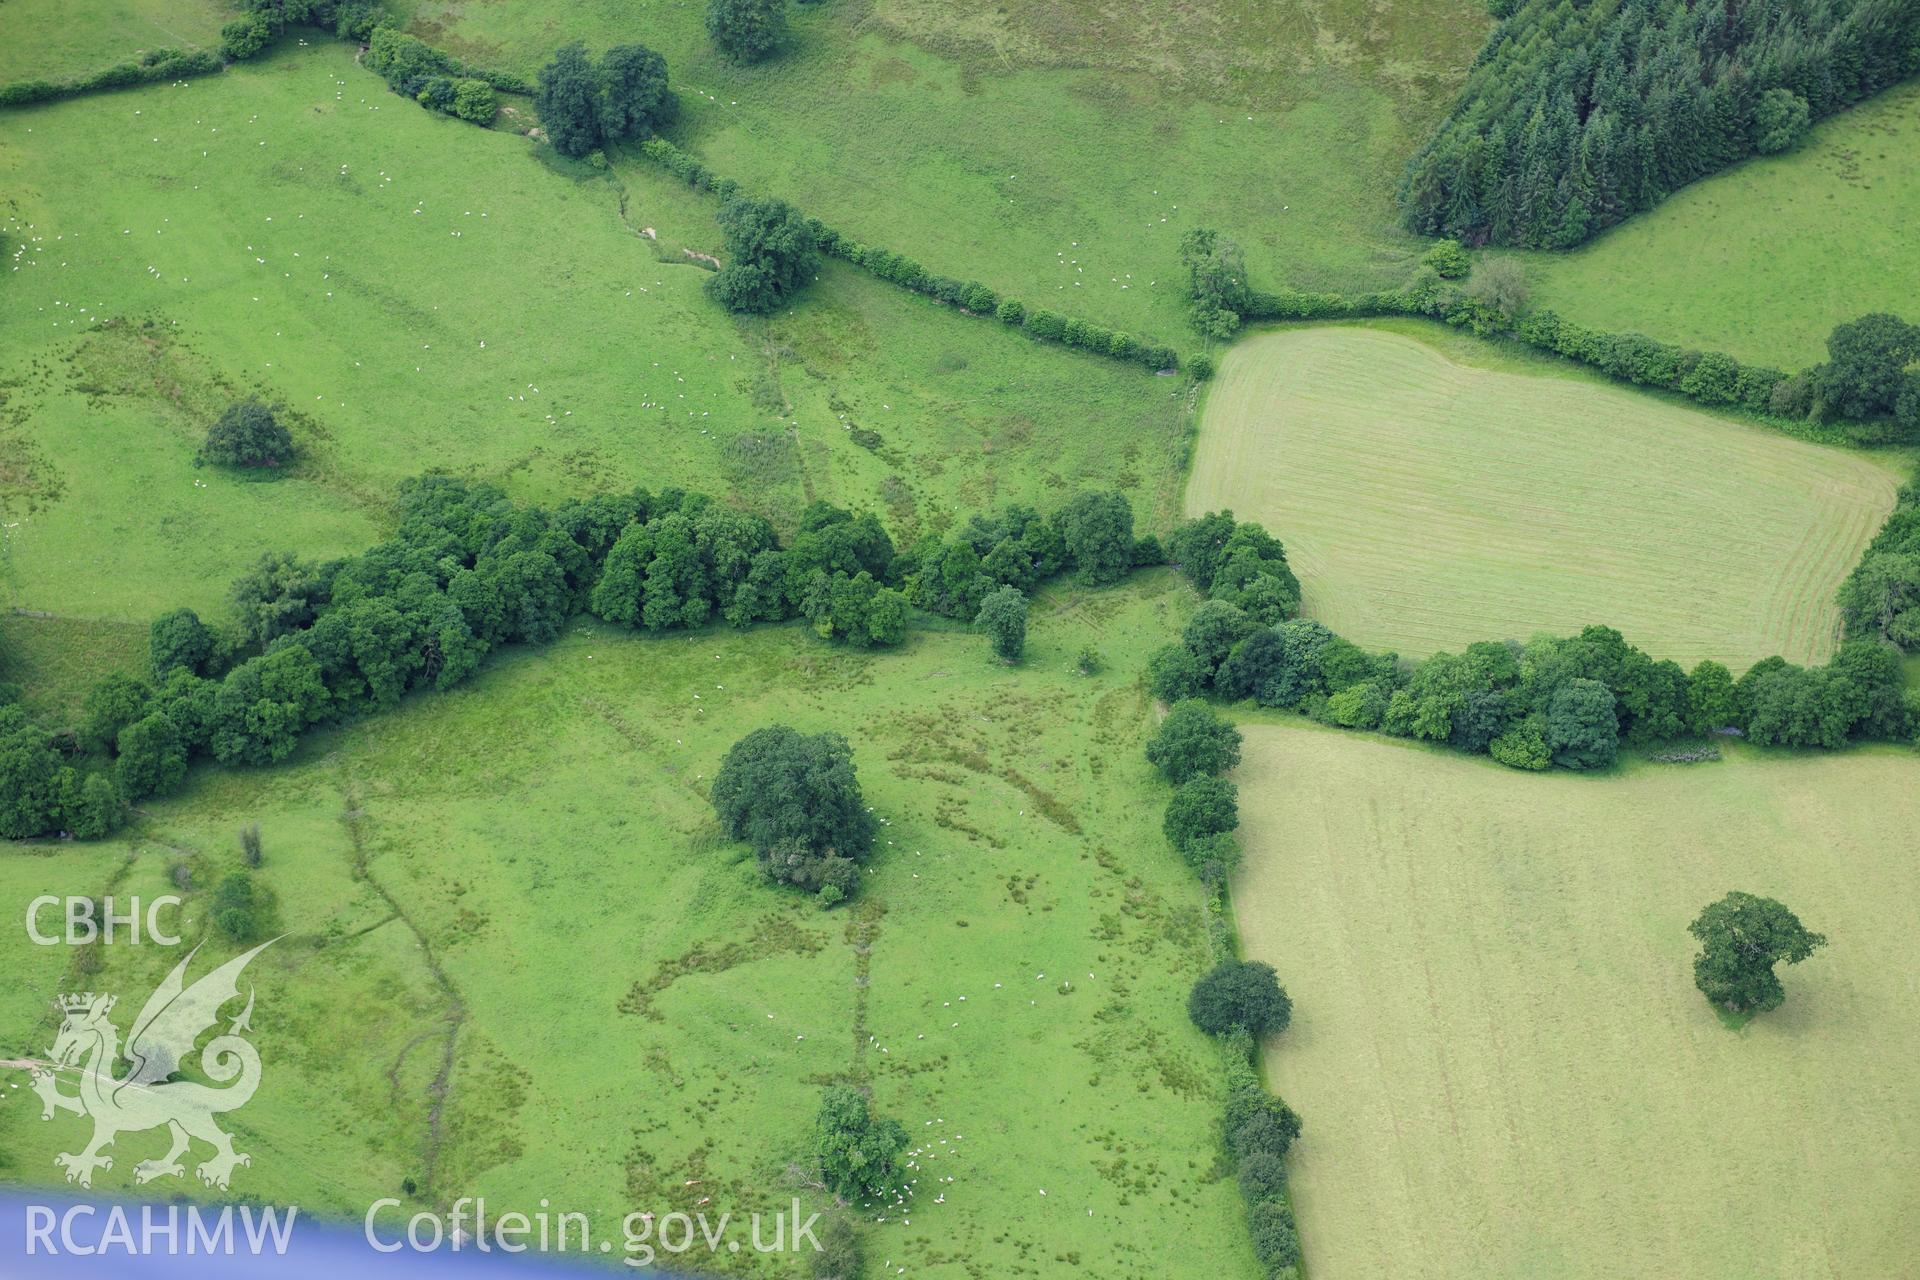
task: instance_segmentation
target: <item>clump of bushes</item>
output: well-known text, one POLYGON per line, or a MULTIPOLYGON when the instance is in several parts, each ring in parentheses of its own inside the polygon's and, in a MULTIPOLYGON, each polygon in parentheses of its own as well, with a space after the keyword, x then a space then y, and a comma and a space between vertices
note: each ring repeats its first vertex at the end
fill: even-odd
POLYGON ((393 91, 437 111, 482 125, 492 122, 498 107, 493 87, 485 79, 469 74, 461 62, 414 37, 383 24, 372 30, 363 64, 382 77, 393 91))
POLYGON ((650 138, 658 126, 671 116, 676 106, 668 84, 667 64, 661 55, 639 44, 613 46, 596 62, 589 58, 583 44, 575 42, 562 46, 540 73, 535 105, 549 143, 564 156, 580 157, 597 148, 632 138, 650 138))

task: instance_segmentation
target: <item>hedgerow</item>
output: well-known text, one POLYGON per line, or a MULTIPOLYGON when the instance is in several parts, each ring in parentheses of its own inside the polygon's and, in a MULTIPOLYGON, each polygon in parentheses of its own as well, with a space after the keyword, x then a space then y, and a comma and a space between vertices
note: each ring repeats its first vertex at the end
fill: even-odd
POLYGON ((1890 316, 1870 316, 1837 327, 1828 344, 1835 358, 1794 375, 1762 365, 1746 365, 1728 354, 1681 347, 1634 332, 1618 333, 1584 327, 1549 310, 1529 310, 1525 282, 1517 263, 1505 258, 1481 262, 1462 283, 1451 243, 1443 242, 1400 289, 1350 295, 1292 290, 1262 291, 1221 266, 1238 262, 1238 250, 1214 232, 1203 229, 1189 234, 1181 246, 1195 326, 1214 337, 1229 338, 1245 320, 1324 321, 1389 316, 1423 316, 1485 336, 1507 337, 1581 363, 1622 381, 1674 393, 1711 407, 1737 409, 1786 424, 1841 422, 1850 438, 1866 443, 1920 440, 1920 373, 1904 368, 1920 357, 1920 329, 1890 316))
MULTIPOLYGON (((983 283, 939 275, 899 252, 855 241, 817 219, 810 219, 821 251, 868 272, 875 277, 973 315, 992 317, 1038 340, 1052 342, 1159 371, 1178 369, 1179 357, 1172 347, 1041 309, 1033 309, 1016 299, 1004 298, 983 283)), ((650 138, 639 147, 642 154, 694 189, 711 192, 726 200, 740 195, 740 184, 716 175, 702 163, 664 138, 650 138)))
POLYGON ((492 487, 426 476, 401 486, 398 533, 355 557, 320 564, 289 554, 268 556, 234 584, 232 622, 211 629, 189 610, 172 610, 153 623, 150 668, 145 676, 110 675, 89 692, 79 728, 51 731, 30 723, 18 706, 0 707, 0 838, 68 832, 89 839, 112 831, 127 805, 178 786, 190 758, 208 757, 223 765, 260 765, 286 759, 309 729, 393 707, 415 689, 446 689, 466 679, 500 645, 550 642, 570 618, 584 611, 613 624, 649 631, 805 619, 820 637, 867 648, 903 640, 913 606, 966 621, 986 594, 1006 584, 1024 591, 1063 571, 1094 584, 1111 582, 1158 548, 1133 536, 1131 509, 1119 494, 1084 493, 1048 516, 1017 506, 973 518, 949 539, 929 535, 900 552, 876 518, 815 502, 785 543, 765 520, 680 489, 604 495, 547 509, 515 505, 492 487))
POLYGON ((117 64, 86 76, 56 81, 39 80, 13 83, 0 87, 0 107, 19 106, 62 99, 101 90, 159 82, 175 81, 221 71, 225 65, 219 54, 211 50, 183 51, 171 48, 161 48, 145 52, 138 61, 117 64))
POLYGON ((1611 765, 1621 744, 1642 745, 1730 730, 1758 744, 1835 749, 1860 740, 1910 741, 1920 727, 1920 690, 1905 690, 1898 644, 1920 620, 1920 557, 1905 549, 1920 541, 1912 489, 1841 595, 1851 634, 1827 666, 1805 669, 1774 656, 1734 680, 1724 666, 1707 660, 1688 673, 1671 661, 1655 661, 1607 626, 1590 626, 1574 637, 1488 640, 1409 664, 1390 654, 1369 654, 1324 626, 1268 604, 1258 613, 1232 602, 1233 580, 1223 589, 1216 548, 1250 540, 1273 547, 1273 563, 1284 564, 1284 554, 1264 531, 1219 512, 1182 525, 1169 540, 1171 556, 1209 599, 1180 640, 1153 655, 1146 674, 1153 694, 1168 701, 1207 696, 1299 712, 1324 723, 1443 744, 1523 769, 1596 769, 1611 765))

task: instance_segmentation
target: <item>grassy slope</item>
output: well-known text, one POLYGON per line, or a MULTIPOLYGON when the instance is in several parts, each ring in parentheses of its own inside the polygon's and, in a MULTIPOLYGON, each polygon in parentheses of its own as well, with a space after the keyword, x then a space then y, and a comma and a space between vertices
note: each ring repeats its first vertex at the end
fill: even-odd
POLYGON ((390 94, 338 44, 284 52, 185 88, 157 87, 7 115, 0 170, 29 253, 7 280, 8 307, 0 315, 0 491, 8 516, 6 571, 16 605, 137 621, 172 603, 214 608, 235 569, 274 545, 330 555, 366 544, 380 529, 395 483, 430 466, 500 480, 517 494, 542 500, 642 482, 717 488, 787 523, 811 497, 884 508, 902 535, 1002 500, 1049 504, 1076 486, 1121 485, 1150 525, 1173 511, 1184 407, 1176 380, 1050 349, 831 266, 801 306, 768 322, 734 323, 699 292, 706 273, 681 259, 678 245, 716 246, 711 207, 660 176, 635 173, 624 190, 627 218, 660 234, 651 243, 621 222, 622 189, 587 167, 557 172, 528 141, 439 118, 390 94), (265 485, 190 464, 208 418, 248 389, 291 405, 306 460, 294 475, 265 485), (123 316, 155 326, 96 333, 100 320, 123 316), (760 436, 758 453, 740 454, 736 436, 760 436))
POLYGON ((0 0, 0 85, 25 80, 62 79, 131 60, 142 51, 165 47, 187 50, 217 46, 220 27, 238 7, 219 0, 0 0))
POLYGON ((1912 211, 1920 205, 1920 83, 1909 83, 1818 126, 1795 153, 1753 161, 1687 189, 1576 253, 1527 255, 1535 300, 1583 323, 1615 330, 1636 329, 1668 341, 1727 351, 1739 358, 1794 370, 1825 358, 1825 337, 1835 324, 1878 309, 1920 316, 1920 259, 1911 236, 1912 211))
POLYGON ((1232 0, 1120 10, 1088 0, 1024 0, 989 8, 884 0, 793 6, 793 48, 765 65, 736 69, 713 54, 696 3, 485 3, 422 0, 412 5, 413 31, 471 57, 533 75, 557 45, 577 37, 594 48, 637 39, 665 53, 686 110, 673 134, 726 174, 789 197, 854 235, 905 252, 944 274, 975 276, 1008 293, 1183 345, 1192 344, 1175 281, 1178 236, 1197 223, 1215 224, 1241 240, 1257 277, 1354 290, 1397 282, 1416 243, 1398 228, 1392 193, 1406 158, 1473 56, 1489 20, 1466 0, 1428 0, 1385 8, 1357 3, 1249 5, 1232 0))
POLYGON ((1208 396, 1188 494, 1190 512, 1228 507, 1281 535, 1304 582, 1306 612, 1359 642, 1418 656, 1478 639, 1573 631, 1595 621, 1615 626, 1650 652, 1688 664, 1710 657, 1740 669, 1777 651, 1799 662, 1823 657, 1836 638, 1832 593, 1892 504, 1897 475, 1868 459, 1800 442, 1592 381, 1467 367, 1411 337, 1342 326, 1265 332, 1233 348, 1208 396))
MULTIPOLYGON (((433 1184, 437 1196, 484 1192, 500 1209, 546 1196, 600 1216, 713 1201, 708 1212, 781 1206, 821 1081, 853 1075, 930 1147, 911 1221, 871 1225, 868 1253, 919 1274, 1158 1276, 1178 1272, 1200 1239, 1215 1273, 1253 1275, 1235 1189, 1212 1172, 1217 1101, 1212 1051, 1184 1020, 1183 993, 1205 960, 1197 887, 1158 836, 1160 784, 1141 755, 1152 714, 1133 674, 1190 610, 1191 594, 1164 570, 1114 590, 1042 596, 1025 666, 1000 668, 974 635, 922 632, 899 654, 865 656, 821 644, 800 627, 645 639, 584 623, 548 651, 511 654, 466 689, 310 742, 288 766, 250 775, 206 771, 116 846, 0 854, 21 889, 94 891, 122 848, 137 852, 129 882, 154 883, 184 855, 207 884, 233 861, 233 830, 258 820, 285 941, 257 982, 266 1084, 237 1121, 256 1160, 235 1189, 352 1215, 425 1167, 425 1096, 440 1056, 447 996, 433 992, 410 928, 349 873, 357 852, 431 948, 465 1010, 433 1184), (763 884, 756 866, 714 832, 704 782, 737 736, 775 719, 849 735, 868 799, 887 824, 858 909, 827 913, 763 884), (1090 639, 1107 663, 1091 680, 1070 667, 1090 639)), ((0 1106, 0 1148, 29 1179, 79 1130, 0 1106)), ((41 963, 0 1029, 0 1058, 43 1049, 52 977, 41 963)), ((135 993, 168 958, 118 947, 88 986, 135 993)), ((105 1184, 117 1187, 150 1142, 130 1136, 105 1184)))
POLYGON ((1735 750, 1720 764, 1632 767, 1623 777, 1517 776, 1491 764, 1377 739, 1298 727, 1252 727, 1239 776, 1248 859, 1235 896, 1248 953, 1274 963, 1297 1003, 1294 1024, 1269 1055, 1273 1086, 1308 1118, 1290 1165, 1308 1263, 1315 1274, 1478 1277, 1651 1275, 1840 1277, 1900 1273, 1920 1242, 1911 1191, 1920 1171, 1920 1111, 1910 1084, 1920 1029, 1911 968, 1911 923, 1920 904, 1911 834, 1920 822, 1920 764, 1909 751, 1796 756, 1735 750), (1737 1032, 1726 1029, 1691 985, 1689 922, 1704 904, 1735 888, 1781 898, 1832 945, 1784 974, 1788 1003, 1737 1032))

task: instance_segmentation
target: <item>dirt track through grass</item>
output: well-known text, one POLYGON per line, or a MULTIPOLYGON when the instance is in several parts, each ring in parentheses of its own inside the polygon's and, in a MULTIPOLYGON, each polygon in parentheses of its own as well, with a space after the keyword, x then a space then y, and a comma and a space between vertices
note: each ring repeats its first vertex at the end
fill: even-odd
POLYGON ((1230 350, 1205 407, 1186 503, 1190 514, 1225 507, 1262 522, 1284 541, 1305 588, 1305 612, 1359 642, 1417 656, 1483 639, 1571 632, 1593 622, 1614 626, 1655 655, 1689 664, 1711 657, 1739 670, 1775 652, 1802 663, 1822 659, 1837 640, 1833 593, 1891 506, 1896 474, 1871 458, 1805 443, 1586 379, 1501 372, 1461 365, 1416 339, 1367 328, 1269 330, 1230 350))
POLYGON ((1622 777, 1519 776, 1488 763, 1313 727, 1251 726, 1238 776, 1248 858, 1235 897, 1247 954, 1274 964, 1296 1004, 1293 1024, 1267 1055, 1274 1088, 1305 1116, 1305 1133, 1288 1163, 1312 1276, 1819 1278, 1908 1275, 1920 1240, 1920 1098, 1913 1088, 1920 1041, 1911 936, 1920 901, 1912 832, 1920 828, 1920 759, 1897 750, 1796 757, 1735 749, 1722 764, 1636 767, 1622 777), (1832 941, 1805 964, 1782 970, 1787 1004, 1737 1032, 1726 1029, 1691 985, 1689 921, 1704 904, 1734 887, 1779 898, 1832 941))

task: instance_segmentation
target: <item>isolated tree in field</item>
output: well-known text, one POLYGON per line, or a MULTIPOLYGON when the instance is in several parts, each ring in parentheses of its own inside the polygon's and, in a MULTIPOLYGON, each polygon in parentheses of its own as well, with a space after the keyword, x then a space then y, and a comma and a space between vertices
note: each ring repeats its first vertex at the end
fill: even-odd
POLYGON ((975 627, 987 635, 995 655, 1003 662, 1009 664, 1017 663, 1023 654, 1028 620, 1028 601, 1016 587, 1003 586, 987 595, 974 621, 975 627))
POLYGON ((1707 907, 1688 929, 1703 946, 1693 965, 1697 988, 1712 1002, 1735 1012, 1763 1012, 1781 1005, 1786 995, 1773 967, 1781 963, 1800 963, 1828 941, 1823 935, 1807 930, 1793 913, 1778 901, 1736 891, 1707 907))
POLYGON ((895 1189, 900 1175, 898 1163, 909 1142, 904 1128, 894 1118, 874 1116, 866 1095, 849 1086, 831 1086, 824 1090, 814 1129, 813 1152, 819 1163, 824 1183, 837 1195, 849 1201, 880 1196, 895 1189))
POLYGON ((562 46, 539 74, 535 102, 537 112, 549 142, 562 154, 572 157, 583 156, 600 143, 596 114, 601 87, 600 79, 582 43, 576 41, 562 46))
POLYGON ((706 13, 706 27, 715 45, 725 56, 737 62, 752 63, 762 60, 778 49, 787 35, 785 0, 710 0, 706 13))
POLYGON ((1236 727, 1216 714, 1210 706, 1198 699, 1186 699, 1173 706, 1147 745, 1146 756, 1176 785, 1198 776, 1224 774, 1238 765, 1241 755, 1242 736, 1236 727))
POLYGON ((268 407, 256 398, 250 397, 228 407, 210 429, 198 457, 202 461, 225 465, 255 467, 276 467, 291 459, 293 450, 290 434, 268 407))
POLYGON ((1862 419, 1893 412, 1905 384, 1905 368, 1920 359, 1920 329, 1888 313, 1873 313, 1835 327, 1828 339, 1829 361, 1816 370, 1815 385, 1818 407, 1824 416, 1862 419))
POLYGON ((1607 768, 1615 762, 1618 748, 1618 721, 1613 693, 1599 681, 1575 677, 1555 690, 1549 702, 1547 720, 1547 744, 1554 763, 1565 768, 1583 770, 1607 768))
POLYGON ((827 891, 834 902, 851 893, 857 882, 856 865, 870 853, 876 824, 864 803, 847 740, 837 733, 802 734, 788 726, 776 725, 751 732, 730 748, 712 785, 710 798, 728 838, 750 842, 770 877, 810 890, 827 891))
POLYGON ((1291 1018, 1291 1002, 1278 982, 1274 968, 1261 962, 1225 960, 1198 981, 1189 995, 1189 1014, 1195 1025, 1209 1034, 1224 1035, 1240 1028, 1257 1037, 1286 1030, 1291 1018))
POLYGON ((816 273, 819 263, 818 237, 812 225, 800 212, 782 200, 738 198, 728 201, 716 215, 723 231, 728 262, 706 282, 707 292, 731 312, 769 314, 793 296, 816 273))

